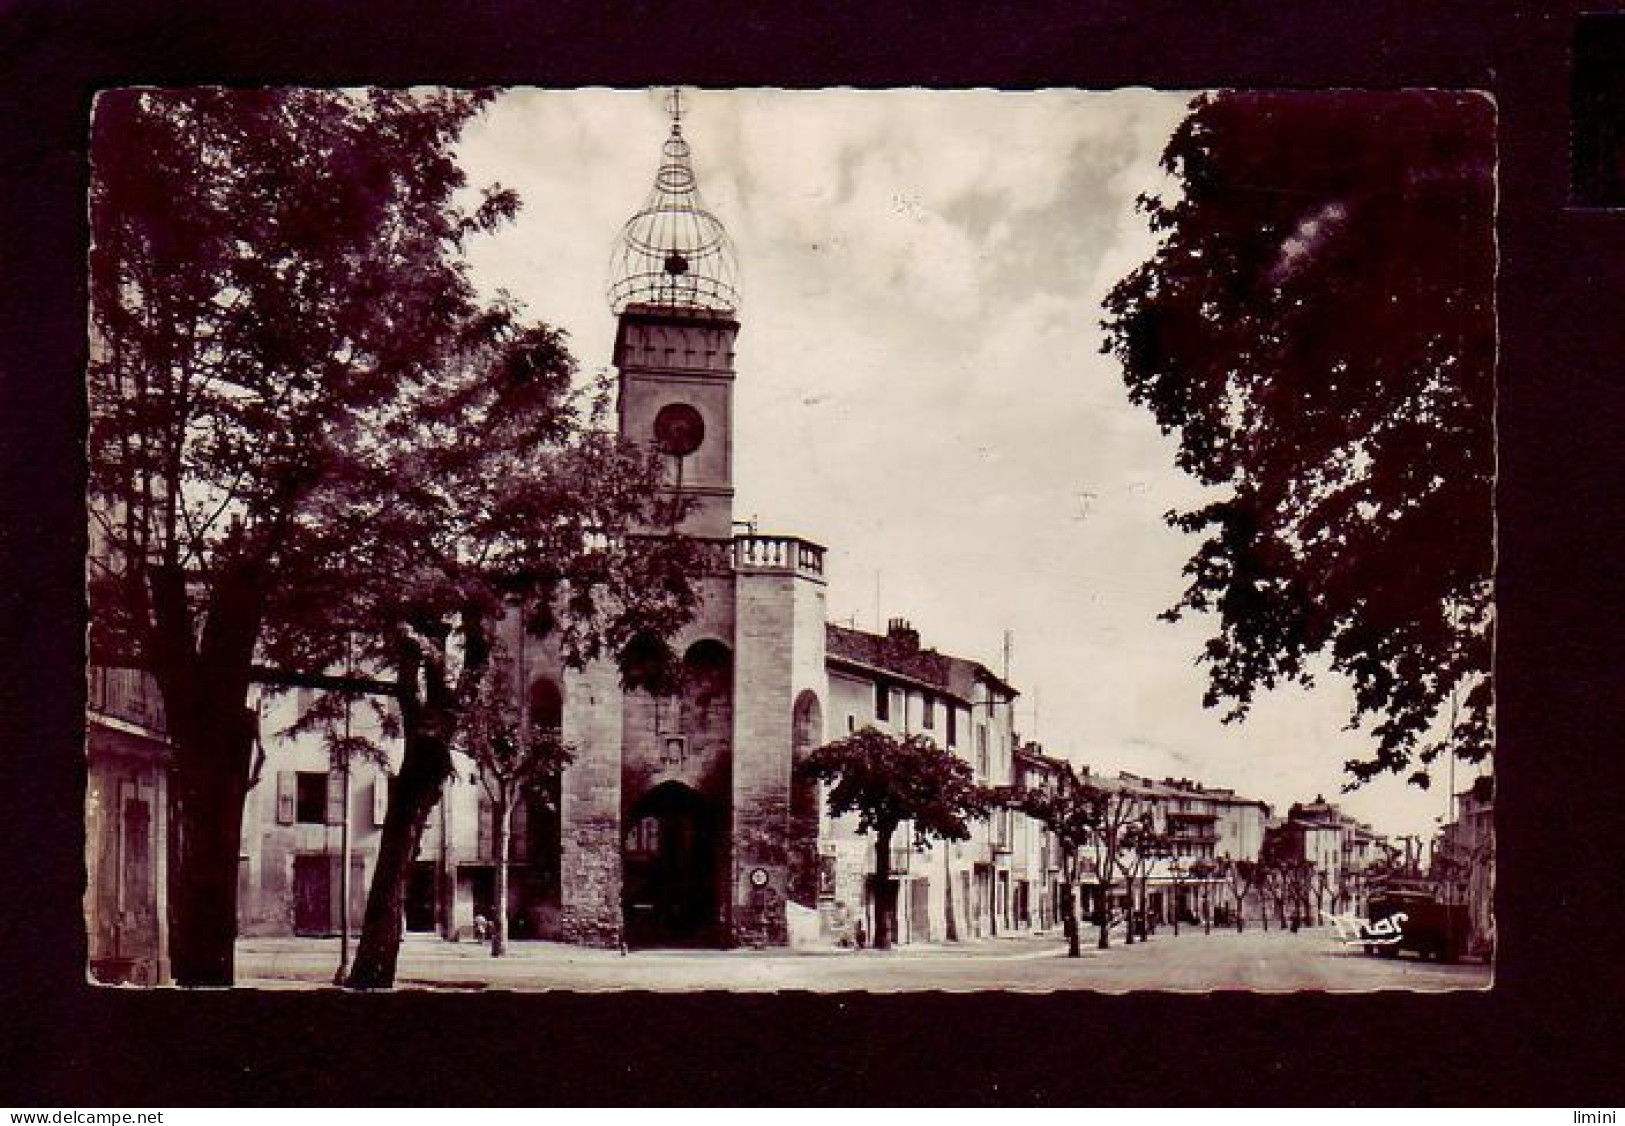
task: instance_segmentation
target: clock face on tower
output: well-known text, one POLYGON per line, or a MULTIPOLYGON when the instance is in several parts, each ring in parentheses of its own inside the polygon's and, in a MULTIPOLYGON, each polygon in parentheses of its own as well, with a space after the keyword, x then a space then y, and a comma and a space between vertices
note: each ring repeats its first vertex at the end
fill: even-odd
POLYGON ((693 453, 703 442, 705 431, 703 419, 695 408, 685 403, 672 403, 661 408, 654 421, 654 435, 657 447, 664 453, 676 457, 683 457, 693 453))

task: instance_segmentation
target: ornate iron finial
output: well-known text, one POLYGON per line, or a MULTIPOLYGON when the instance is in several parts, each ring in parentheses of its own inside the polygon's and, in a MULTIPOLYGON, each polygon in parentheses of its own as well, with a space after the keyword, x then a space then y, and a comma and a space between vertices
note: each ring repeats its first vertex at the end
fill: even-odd
POLYGON ((699 193, 681 123, 687 112, 680 88, 673 88, 663 101, 672 124, 652 190, 641 209, 625 225, 615 247, 610 265, 608 295, 612 309, 619 315, 630 304, 642 304, 733 312, 738 309, 737 266, 732 245, 720 221, 706 209, 699 193))

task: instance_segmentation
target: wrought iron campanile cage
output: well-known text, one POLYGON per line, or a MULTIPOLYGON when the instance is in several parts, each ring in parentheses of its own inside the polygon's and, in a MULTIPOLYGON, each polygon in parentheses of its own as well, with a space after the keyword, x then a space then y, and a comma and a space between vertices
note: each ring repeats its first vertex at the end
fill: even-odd
POLYGON ((690 159, 690 149, 682 131, 683 106, 681 92, 673 89, 666 103, 672 122, 652 189, 642 208, 625 224, 613 250, 609 273, 608 299, 616 315, 634 304, 731 312, 739 310, 738 268, 732 244, 721 222, 704 206, 690 159))

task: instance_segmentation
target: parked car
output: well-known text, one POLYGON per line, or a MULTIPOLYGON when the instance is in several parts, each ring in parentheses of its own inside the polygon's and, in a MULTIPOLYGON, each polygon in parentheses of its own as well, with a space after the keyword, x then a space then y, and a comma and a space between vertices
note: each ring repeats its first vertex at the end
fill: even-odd
POLYGON ((1365 952, 1386 957, 1397 957, 1404 949, 1443 962, 1456 962, 1468 948, 1470 925, 1467 905, 1440 902, 1435 895, 1425 891, 1391 890, 1373 894, 1368 902, 1365 952))

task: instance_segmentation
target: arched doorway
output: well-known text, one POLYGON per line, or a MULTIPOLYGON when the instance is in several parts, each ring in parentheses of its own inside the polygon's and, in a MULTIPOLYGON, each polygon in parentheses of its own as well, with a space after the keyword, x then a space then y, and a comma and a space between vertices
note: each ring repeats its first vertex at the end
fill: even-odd
POLYGON ((687 946, 716 944, 720 937, 716 881, 717 825, 712 805, 696 791, 680 782, 666 782, 650 790, 631 810, 623 843, 625 918, 627 943, 634 946, 687 946))

